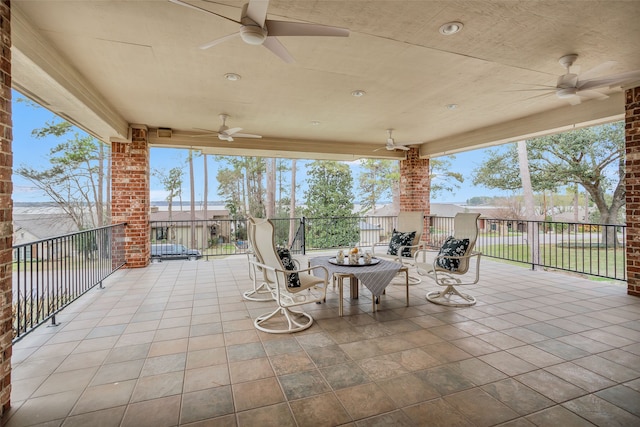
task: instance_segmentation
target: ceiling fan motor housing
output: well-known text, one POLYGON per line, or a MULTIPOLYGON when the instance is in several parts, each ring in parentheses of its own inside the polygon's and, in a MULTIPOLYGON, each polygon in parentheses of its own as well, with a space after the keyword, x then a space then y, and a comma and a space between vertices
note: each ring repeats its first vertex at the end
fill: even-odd
POLYGON ((240 35, 243 41, 248 44, 253 45, 262 45, 267 37, 267 33, 266 29, 259 27, 256 23, 249 25, 243 25, 240 30, 240 35))

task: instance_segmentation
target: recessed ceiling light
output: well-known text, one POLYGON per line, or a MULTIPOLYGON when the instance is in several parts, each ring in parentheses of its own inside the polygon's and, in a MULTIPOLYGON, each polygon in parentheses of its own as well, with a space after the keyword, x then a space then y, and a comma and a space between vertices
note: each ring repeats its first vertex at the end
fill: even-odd
POLYGON ((351 92, 351 95, 355 97, 361 97, 365 95, 366 93, 365 91, 361 90, 355 90, 351 92))
POLYGON ((311 120, 311 124, 314 126, 316 126, 320 125, 320 121, 314 120, 312 122, 311 120))
POLYGON ((439 32, 443 35, 447 36, 455 34, 462 30, 462 29, 464 25, 460 22, 454 21, 455 22, 450 22, 442 25, 439 29, 439 32))
POLYGON ((458 105, 456 104, 448 104, 447 103, 446 108, 450 110, 454 110, 458 108, 458 105))
POLYGON ((228 73, 224 75, 225 79, 231 81, 237 81, 241 79, 241 77, 239 74, 233 73, 228 73))

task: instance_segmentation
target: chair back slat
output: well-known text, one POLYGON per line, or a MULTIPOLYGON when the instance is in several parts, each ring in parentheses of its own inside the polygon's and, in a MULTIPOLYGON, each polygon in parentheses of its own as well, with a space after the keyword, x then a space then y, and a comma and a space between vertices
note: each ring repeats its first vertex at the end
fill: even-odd
MULTIPOLYGON (((424 211, 403 211, 398 214, 396 230, 400 232, 411 232, 415 231, 416 233, 412 243, 412 245, 416 245, 420 242, 422 235, 424 231, 424 211)), ((412 253, 415 251, 414 249, 412 253)))
MULTIPOLYGON (((469 245, 464 255, 468 256, 474 249, 478 234, 478 226, 477 221, 480 215, 479 213, 457 213, 454 219, 454 232, 453 237, 457 239, 469 239, 469 245)), ((463 274, 467 272, 469 267, 469 258, 464 258, 460 260, 460 264, 456 273, 463 274)))
MULTIPOLYGON (((262 264, 284 270, 281 260, 277 253, 275 245, 275 235, 273 223, 267 219, 254 220, 253 229, 254 247, 258 261, 262 264)), ((277 283, 277 279, 272 270, 266 270, 262 272, 265 276, 265 280, 270 283, 277 283)), ((284 280, 284 275, 279 279, 284 280)))

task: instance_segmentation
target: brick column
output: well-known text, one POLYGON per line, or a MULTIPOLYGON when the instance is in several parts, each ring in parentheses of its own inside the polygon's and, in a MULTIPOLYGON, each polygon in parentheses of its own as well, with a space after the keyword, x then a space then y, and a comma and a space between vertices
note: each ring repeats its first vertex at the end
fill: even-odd
POLYGON ((626 90, 625 121, 626 161, 626 173, 625 177, 627 238, 626 247, 628 295, 640 296, 640 87, 626 90))
POLYGON ((0 40, 1 46, 0 69, 0 213, 0 359, 0 416, 10 408, 11 378, 11 362, 13 333, 12 310, 12 185, 11 177, 12 173, 12 120, 11 97, 11 35, 10 20, 11 16, 9 0, 1 0, 0 5, 0 40))
POLYGON ((149 172, 149 152, 146 128, 133 128, 132 133, 132 143, 112 142, 112 181, 111 186, 112 198, 112 223, 126 223, 124 245, 126 268, 135 268, 148 266, 150 259, 150 216, 149 199, 150 195, 149 172))
MULTIPOLYGON (((406 153, 406 159, 400 162, 400 183, 399 187, 400 197, 400 211, 415 211, 422 210, 426 216, 430 214, 430 188, 429 165, 429 159, 421 159, 419 156, 419 148, 411 148, 406 153)), ((424 227, 422 241, 428 241, 428 227, 424 227)))

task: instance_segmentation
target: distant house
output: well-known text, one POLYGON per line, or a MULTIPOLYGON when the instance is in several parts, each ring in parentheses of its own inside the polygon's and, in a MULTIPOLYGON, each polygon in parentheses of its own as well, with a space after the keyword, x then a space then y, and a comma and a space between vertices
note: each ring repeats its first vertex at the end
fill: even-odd
POLYGON ((168 211, 152 206, 150 215, 152 243, 167 243, 182 244, 190 248, 199 249, 207 248, 214 243, 225 243, 232 240, 232 233, 238 228, 238 224, 231 220, 227 209, 208 209, 206 217, 203 210, 195 210, 195 221, 192 225, 192 216, 190 211, 172 211, 170 216, 168 211))
POLYGON ((68 215, 60 213, 49 213, 13 214, 13 246, 19 248, 14 250, 13 256, 14 260, 26 260, 37 259, 41 260, 52 259, 68 255, 67 253, 61 253, 61 251, 70 251, 71 247, 67 245, 52 244, 52 242, 41 242, 43 240, 61 236, 79 231, 77 225, 68 215))

